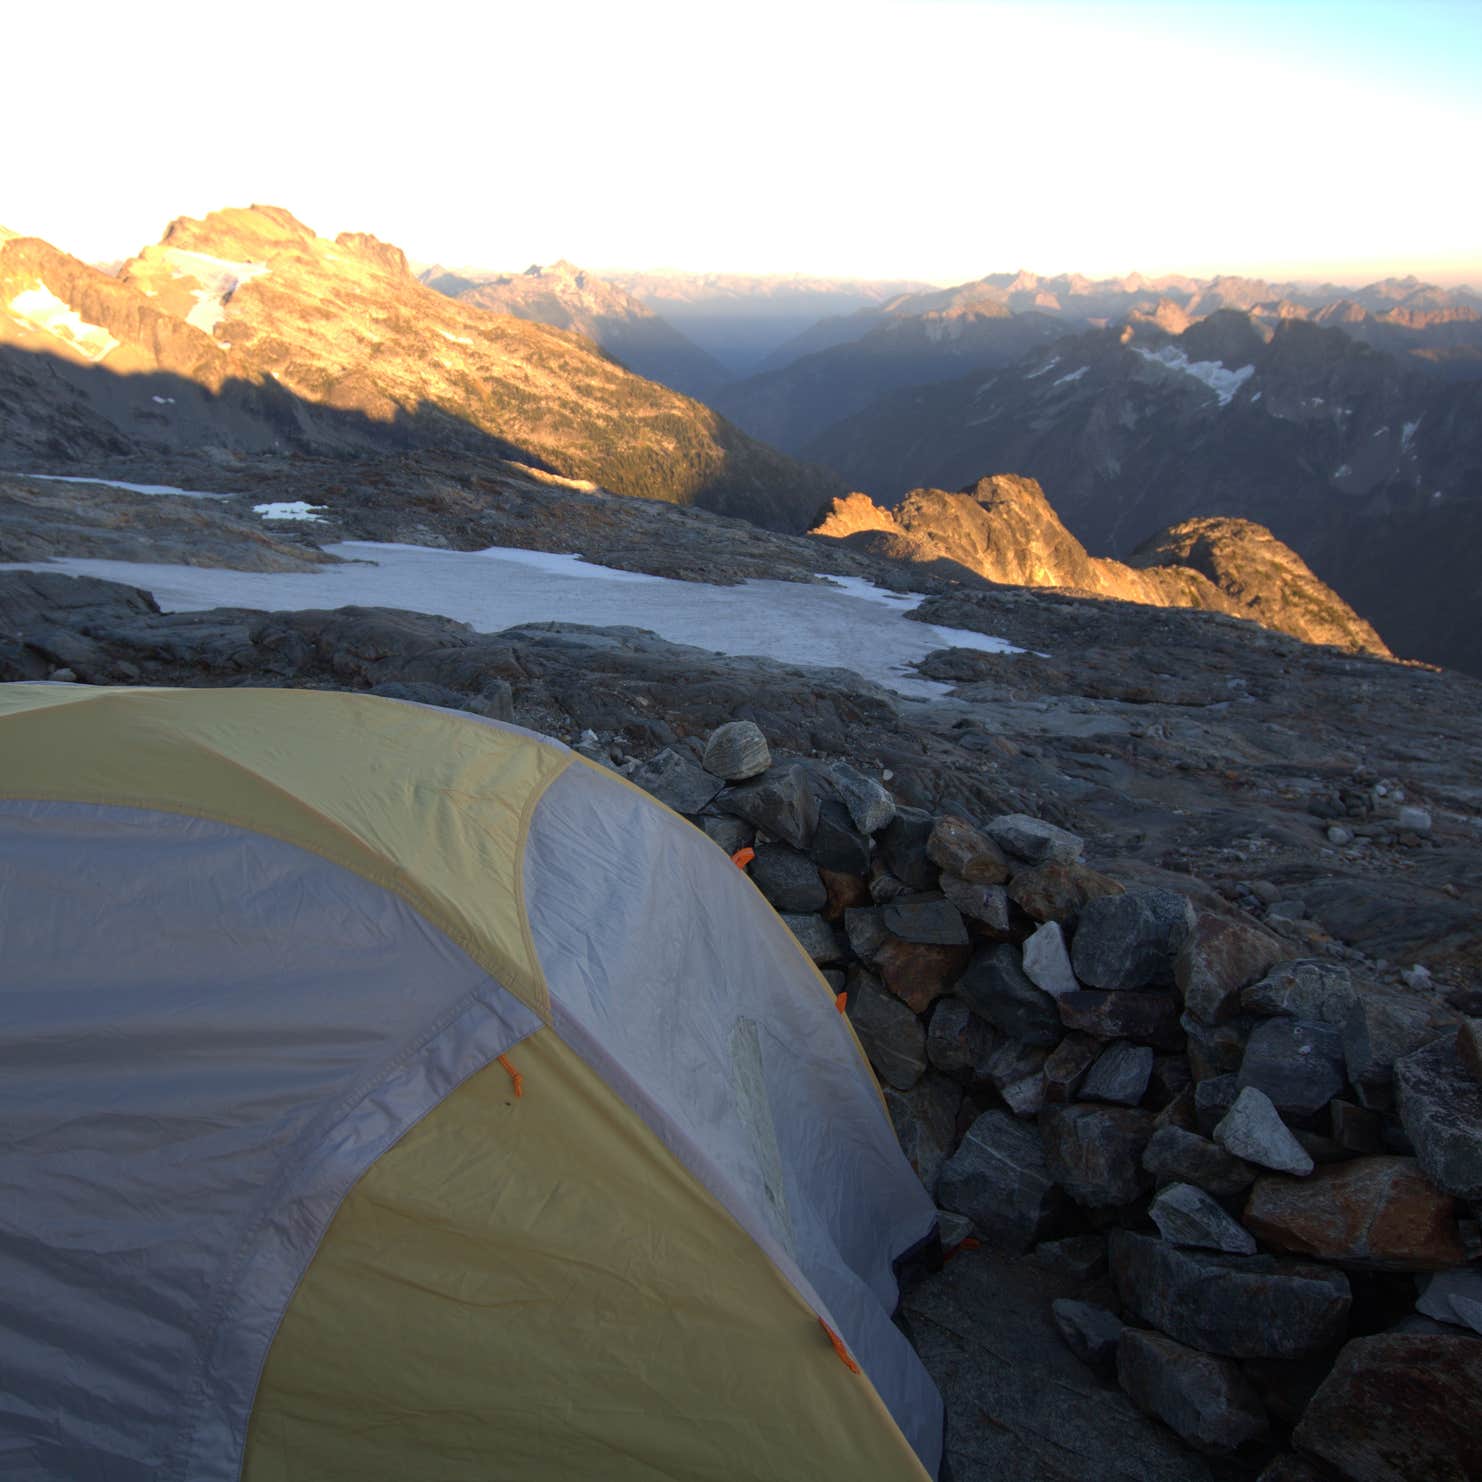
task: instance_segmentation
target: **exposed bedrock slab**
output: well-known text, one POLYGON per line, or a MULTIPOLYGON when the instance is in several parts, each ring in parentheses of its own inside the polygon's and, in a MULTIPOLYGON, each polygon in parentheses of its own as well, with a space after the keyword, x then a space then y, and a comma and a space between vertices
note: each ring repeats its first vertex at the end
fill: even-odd
POLYGON ((942 1171, 936 1196, 941 1207, 967 1215, 994 1249, 1023 1252, 1061 1227, 1068 1213, 1068 1203, 1049 1172, 1036 1129, 1007 1112, 991 1109, 979 1115, 942 1171))
POLYGON ((1385 1334, 1355 1339, 1346 1345, 1327 1379, 1315 1394, 1293 1436, 1298 1449, 1324 1462, 1344 1478, 1370 1482, 1474 1482, 1482 1473, 1482 1344, 1471 1338, 1412 1334, 1385 1334))
POLYGON ((1128 1108, 1078 1103, 1044 1106, 1040 1122, 1046 1163, 1052 1176, 1079 1205, 1089 1208, 1112 1208, 1128 1204, 1147 1188, 1149 1181, 1140 1160, 1154 1129, 1153 1114, 1128 1108))
POLYGON ((1400 1271, 1438 1270, 1462 1264, 1466 1258, 1457 1227, 1455 1202, 1426 1179, 1416 1160, 1407 1157, 1380 1156, 1327 1165, 1303 1180, 1269 1174, 1256 1181, 1244 1210, 1243 1223, 1264 1242, 1281 1250, 1373 1269, 1400 1271))
POLYGON ((1134 990, 1152 986, 1173 986, 1175 959, 1195 925, 1195 910, 1186 896, 1162 889, 1138 889, 1118 895, 1105 895, 1088 902, 1080 913, 1072 951, 1072 963, 1077 977, 1088 986, 1108 990, 1134 990))
POLYGON ((1240 1088, 1254 1087, 1267 1095, 1282 1117, 1300 1125, 1311 1125, 1332 1099, 1341 1095, 1346 1084, 1344 1052, 1340 1033, 1331 1025, 1283 1017, 1264 1019, 1250 1034, 1237 1076, 1240 1088))
POLYGON ((1342 1338, 1351 1302, 1349 1282, 1341 1270, 1270 1256, 1236 1256, 1183 1248, 1126 1230, 1116 1230, 1109 1240, 1109 1260, 1123 1304, 1141 1319, 1180 1342, 1225 1357, 1274 1358, 1297 1357, 1332 1346, 1342 1338))
POLYGON ((1458 1056, 1454 1035, 1448 1035, 1395 1062, 1394 1071, 1399 1115, 1425 1173, 1441 1190, 1474 1203, 1482 1202, 1482 1086, 1473 1078, 1458 1056))
POLYGON ((1029 979, 1022 968, 1020 949, 1010 944, 1002 943, 978 949, 954 989, 980 1016, 1011 1037, 1026 1043, 1053 1046, 1065 1033, 1054 999, 1029 979))
POLYGON ((1174 966, 1174 979, 1188 1012, 1209 1025, 1220 1022, 1238 1011, 1240 991, 1261 977, 1290 950, 1280 940, 1260 928, 1209 913, 1200 913, 1178 952, 1174 966))
POLYGON ((1124 1327, 1120 1336, 1116 1361, 1119 1384, 1139 1408, 1163 1421, 1193 1447, 1212 1454, 1229 1453, 1263 1437, 1269 1428, 1265 1409, 1252 1385, 1233 1361, 1198 1351, 1155 1332, 1124 1327))

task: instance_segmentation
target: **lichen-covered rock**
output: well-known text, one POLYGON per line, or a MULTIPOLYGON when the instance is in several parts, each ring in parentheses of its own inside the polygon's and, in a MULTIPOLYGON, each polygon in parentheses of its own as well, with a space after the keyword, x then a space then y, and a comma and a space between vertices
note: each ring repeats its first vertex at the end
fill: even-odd
POLYGON ((909 942, 888 934, 874 953, 873 964, 883 979, 887 988, 918 1014, 922 1013, 960 977, 971 955, 968 947, 909 942))
POLYGON ((1008 887, 1009 898, 1034 921, 1041 923, 1054 920, 1072 928, 1086 903, 1101 896, 1123 893, 1125 887, 1119 882, 1076 860, 1050 859, 1038 865, 1016 870, 1008 887))
POLYGON ((1215 1454, 1232 1452, 1267 1435, 1268 1423, 1266 1411, 1252 1385, 1233 1361, 1198 1351, 1156 1332, 1124 1327, 1120 1335, 1116 1365, 1119 1384, 1139 1408, 1160 1419, 1198 1450, 1215 1454))
POLYGON ((1181 1343, 1227 1357, 1297 1357, 1328 1348, 1342 1337, 1351 1303, 1350 1285, 1342 1272, 1314 1264, 1267 1256, 1237 1256, 1184 1248, 1125 1230, 1116 1230, 1110 1235, 1109 1260, 1122 1302, 1134 1314, 1181 1343))
POLYGON ((1002 851, 989 837, 962 819, 947 814, 936 819, 927 841, 926 848, 928 856, 942 871, 974 884, 987 885, 1002 884, 1009 879, 1009 867, 1002 851))
POLYGON ((1196 912, 1186 896, 1162 889, 1141 889, 1090 900, 1079 915, 1071 957, 1076 976, 1090 987, 1108 990, 1132 990, 1174 984, 1174 962, 1194 927, 1196 912))
POLYGON ((754 722, 742 720, 728 723, 717 728, 708 738, 703 755, 703 768, 714 776, 729 781, 739 781, 759 775, 771 766, 770 751, 765 737, 754 722))
POLYGON ((1455 1202, 1426 1179, 1414 1158, 1378 1156, 1325 1166, 1303 1180, 1267 1174, 1255 1182, 1243 1215, 1245 1225, 1268 1245, 1290 1252, 1367 1268, 1398 1271, 1438 1270, 1462 1264, 1467 1258, 1457 1228, 1455 1202))
POLYGON ((846 763, 839 761, 830 766, 829 774, 840 799, 845 805, 856 828, 866 835, 872 835, 887 827, 895 816, 896 808, 895 801, 881 783, 861 773, 846 763))
POLYGON ((941 1173, 937 1201, 945 1208, 968 1215, 991 1246, 1021 1253, 1060 1228, 1068 1213, 1067 1201, 1047 1170, 1039 1138, 1033 1126, 1019 1121, 1008 1112, 989 1110, 980 1114, 941 1173))
POLYGON ((1342 1029, 1358 996, 1346 965, 1322 959, 1305 958, 1278 963, 1261 979, 1243 990, 1240 995, 1240 1005, 1249 1012, 1265 1016, 1280 1015, 1306 1021, 1326 1023, 1342 1029))
POLYGON ((1482 1472, 1482 1344, 1471 1338, 1404 1334, 1385 1334, 1354 1339, 1344 1347, 1331 1373, 1314 1396, 1293 1436, 1298 1449, 1334 1468, 1339 1476, 1370 1482, 1475 1482, 1482 1472))

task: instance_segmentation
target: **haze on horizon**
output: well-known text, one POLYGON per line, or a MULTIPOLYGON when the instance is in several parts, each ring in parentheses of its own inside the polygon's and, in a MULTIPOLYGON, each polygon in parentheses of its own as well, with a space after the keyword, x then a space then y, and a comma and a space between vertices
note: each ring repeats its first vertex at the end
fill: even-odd
POLYGON ((157 238, 171 218, 256 202, 284 205, 322 234, 369 230, 421 261, 509 269, 563 257, 587 266, 960 282, 1014 268, 1095 276, 1238 273, 1280 280, 1363 282, 1393 274, 1482 287, 1482 221, 1466 171, 1482 153, 1482 4, 1464 0, 1190 4, 1158 0, 1023 5, 940 0, 690 6, 661 0, 536 12, 453 0, 424 21, 409 8, 394 26, 281 0, 207 14, 186 0, 158 0, 144 13, 84 0, 60 50, 55 29, 33 6, 12 21, 1 116, 15 148, 0 201, 0 223, 97 262, 126 257, 157 238))

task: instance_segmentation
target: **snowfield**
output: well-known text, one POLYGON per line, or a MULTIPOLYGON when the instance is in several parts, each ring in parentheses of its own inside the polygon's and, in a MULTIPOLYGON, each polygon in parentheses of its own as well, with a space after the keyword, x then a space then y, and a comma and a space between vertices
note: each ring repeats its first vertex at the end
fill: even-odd
POLYGON ((86 323, 71 306, 51 292, 43 282, 36 286, 15 295, 8 305, 9 312, 18 320, 70 345, 93 362, 99 362, 120 343, 102 327, 86 323))
POLYGON ((347 563, 304 573, 279 574, 74 558, 45 563, 21 563, 0 569, 37 569, 98 577, 148 589, 165 611, 199 611, 221 606, 273 609, 335 608, 348 605, 395 607, 454 618, 484 632, 545 621, 646 628, 669 640, 735 656, 760 656, 799 666, 846 668, 910 698, 939 698, 950 686, 919 678, 909 667, 934 649, 962 646, 999 654, 1022 652, 1001 639, 907 620, 906 614, 925 599, 918 595, 887 592, 857 578, 827 578, 828 585, 752 580, 734 588, 694 583, 597 566, 572 555, 503 548, 457 553, 409 545, 344 542, 325 547, 347 563))
POLYGON ((1248 365, 1232 370, 1217 361, 1205 361, 1191 362, 1185 352, 1172 346, 1165 346, 1156 351, 1134 346, 1135 351, 1146 360, 1159 364, 1170 370, 1183 373, 1199 381, 1214 391, 1221 407, 1228 406, 1241 385, 1254 373, 1254 365, 1248 365))

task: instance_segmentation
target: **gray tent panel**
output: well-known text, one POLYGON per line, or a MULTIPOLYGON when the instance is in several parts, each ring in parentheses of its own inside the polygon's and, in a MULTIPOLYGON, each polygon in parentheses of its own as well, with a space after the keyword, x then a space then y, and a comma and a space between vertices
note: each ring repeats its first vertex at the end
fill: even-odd
POLYGON ((585 766, 573 766, 551 785, 534 811, 526 852, 525 900, 535 945, 550 991, 554 1025, 766 1251, 803 1297, 843 1336, 928 1471, 935 1475, 940 1459, 942 1410, 938 1392, 911 1347, 889 1320, 898 1292, 888 1253, 901 1254, 935 1228, 935 1208, 902 1156, 871 1076, 827 990, 773 910, 710 840, 643 795, 585 766))
POLYGON ((236 1477, 258 1374, 287 1302, 344 1194, 380 1154, 460 1083, 540 1026, 538 1019, 396 896, 312 854, 244 830, 173 814, 86 805, 0 802, 0 1294, 0 1471, 8 1478, 103 1482, 209 1482, 236 1477))

